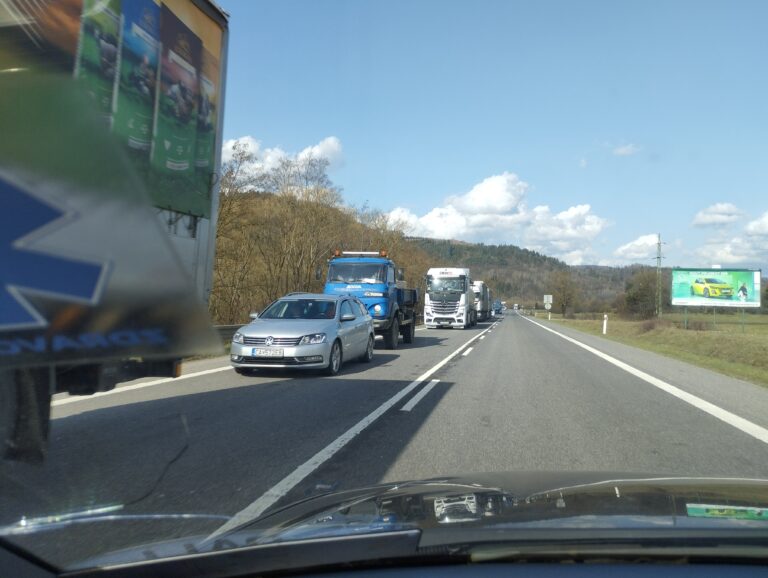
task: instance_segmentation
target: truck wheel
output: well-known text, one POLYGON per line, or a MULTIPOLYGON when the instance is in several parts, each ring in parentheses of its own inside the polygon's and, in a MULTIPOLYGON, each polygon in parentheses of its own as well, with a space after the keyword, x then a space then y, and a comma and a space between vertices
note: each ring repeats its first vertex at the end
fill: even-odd
POLYGON ((415 336, 415 320, 412 320, 411 323, 404 328, 405 330, 403 334, 403 339, 404 343, 409 343, 407 344, 413 343, 415 336))
POLYGON ((329 376, 334 376, 338 374, 342 364, 342 353, 340 345, 338 341, 334 341, 329 356, 329 361, 327 366, 325 369, 325 374, 329 376))
POLYGON ((398 344, 399 338, 399 323, 396 315, 393 320, 389 330, 385 336, 385 348, 392 350, 396 349, 398 344))

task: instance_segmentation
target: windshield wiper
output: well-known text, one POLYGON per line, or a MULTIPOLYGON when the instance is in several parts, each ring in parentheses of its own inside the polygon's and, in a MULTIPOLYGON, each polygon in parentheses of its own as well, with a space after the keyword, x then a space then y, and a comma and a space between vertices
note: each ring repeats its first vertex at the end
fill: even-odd
POLYGON ((7 536, 22 535, 55 530, 77 524, 88 524, 98 522, 160 520, 179 520, 202 519, 216 521, 228 521, 230 516, 201 514, 116 514, 124 508, 124 504, 118 504, 72 512, 32 518, 23 517, 15 524, 0 526, 0 536, 7 536))

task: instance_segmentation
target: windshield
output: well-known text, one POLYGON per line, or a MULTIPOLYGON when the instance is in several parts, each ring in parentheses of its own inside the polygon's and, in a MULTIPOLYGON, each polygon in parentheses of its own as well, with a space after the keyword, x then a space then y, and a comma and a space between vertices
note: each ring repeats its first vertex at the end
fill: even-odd
MULTIPOLYGON (((462 277, 446 277, 436 278, 430 277, 427 281, 427 290, 430 292, 457 292, 461 293, 465 291, 466 285, 466 280, 462 277)), ((474 294, 479 296, 479 292, 474 294)))
POLYGON ((329 282, 358 283, 382 283, 386 281, 386 266, 378 264, 354 263, 331 263, 329 270, 329 282))
POLYGON ((336 302, 328 300, 302 299, 294 300, 281 300, 274 303, 267 308, 260 316, 261 319, 334 319, 336 310, 336 302))
MULTIPOLYGON (((311 549, 331 557, 396 558, 392 534, 429 553, 462 551, 452 541, 495 539, 504 551, 563 549, 566 528, 578 543, 617 548, 635 540, 633 525, 665 528, 654 548, 676 547, 675 561, 698 560, 689 550, 708 532, 730 534, 729 553, 763 542, 745 538, 768 514, 768 0, 0 0, 0 578, 20 573, 5 566, 4 551, 70 574, 144 561, 151 576, 157 558, 250 553, 288 575, 311 549), (511 529, 522 542, 506 548, 511 529)), ((259 575, 259 571, 224 562, 217 570, 259 575)))

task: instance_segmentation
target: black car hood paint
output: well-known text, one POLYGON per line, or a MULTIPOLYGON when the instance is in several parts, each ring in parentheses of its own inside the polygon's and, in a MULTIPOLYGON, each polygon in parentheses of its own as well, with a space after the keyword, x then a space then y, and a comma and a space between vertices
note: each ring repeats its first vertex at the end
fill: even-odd
POLYGON ((665 528, 674 530, 699 529, 768 528, 768 480, 736 478, 689 478, 620 474, 566 472, 562 473, 528 472, 483 474, 394 483, 325 494, 285 506, 235 531, 211 539, 199 536, 141 546, 104 555, 83 563, 83 567, 212 552, 257 545, 417 529, 422 532, 421 546, 445 542, 453 530, 475 531, 482 536, 483 530, 490 530, 498 540, 498 530, 550 531, 554 529, 588 530, 665 528), (450 506, 436 512, 436 503, 450 506))

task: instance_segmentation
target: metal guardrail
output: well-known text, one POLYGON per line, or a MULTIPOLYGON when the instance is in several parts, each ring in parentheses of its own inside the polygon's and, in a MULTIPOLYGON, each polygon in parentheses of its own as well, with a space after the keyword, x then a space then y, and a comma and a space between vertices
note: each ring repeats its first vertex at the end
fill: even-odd
POLYGON ((231 341, 232 337, 237 330, 244 325, 242 323, 237 325, 222 325, 214 326, 214 328, 218 333, 223 343, 227 344, 231 341))

